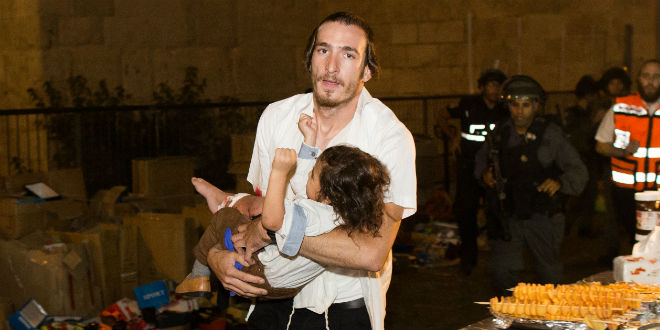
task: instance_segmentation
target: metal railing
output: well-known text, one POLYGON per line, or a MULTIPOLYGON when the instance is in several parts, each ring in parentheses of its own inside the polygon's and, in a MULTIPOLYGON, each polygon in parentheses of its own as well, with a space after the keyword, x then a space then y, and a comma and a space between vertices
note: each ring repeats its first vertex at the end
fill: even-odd
MULTIPOLYGON (((247 103, 217 103, 164 106, 134 106, 71 108, 19 109, 0 110, 0 176, 11 176, 26 171, 47 171, 54 168, 78 167, 82 168, 88 192, 92 194, 99 189, 104 189, 116 185, 131 185, 131 160, 137 158, 182 155, 194 156, 198 161, 197 175, 204 177, 217 184, 226 187, 234 184, 234 178, 227 171, 231 158, 231 134, 254 133, 260 114, 269 102, 251 102, 247 103)), ((381 98, 396 114, 415 136, 418 152, 418 174, 420 185, 438 183, 450 187, 452 174, 449 156, 444 153, 446 146, 443 140, 435 136, 433 129, 438 112, 457 104, 462 95, 381 98)), ((565 108, 568 93, 550 93, 547 109, 565 108)))

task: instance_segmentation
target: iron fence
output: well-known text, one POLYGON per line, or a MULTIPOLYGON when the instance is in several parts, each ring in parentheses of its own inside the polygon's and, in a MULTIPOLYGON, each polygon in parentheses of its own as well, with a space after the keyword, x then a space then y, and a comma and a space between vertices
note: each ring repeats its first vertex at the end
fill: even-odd
MULTIPOLYGON (((0 110, 0 176, 11 176, 27 171, 47 171, 54 168, 81 167, 89 194, 116 185, 131 186, 131 160, 138 158, 181 155, 194 156, 197 160, 197 174, 223 187, 231 187, 235 184, 233 175, 226 173, 231 160, 231 134, 254 134, 260 114, 269 102, 254 102, 250 103, 216 103, 162 106, 124 106, 114 107, 60 108, 0 110)), ((451 158, 444 152, 446 145, 444 138, 434 135, 434 126, 438 113, 449 106, 456 105, 462 95, 443 96, 381 98, 408 127, 416 139, 418 159, 417 158, 419 185, 442 184, 447 188, 451 186, 452 171, 451 158)), ((547 109, 554 112, 569 105, 572 100, 570 93, 550 93, 547 109)))

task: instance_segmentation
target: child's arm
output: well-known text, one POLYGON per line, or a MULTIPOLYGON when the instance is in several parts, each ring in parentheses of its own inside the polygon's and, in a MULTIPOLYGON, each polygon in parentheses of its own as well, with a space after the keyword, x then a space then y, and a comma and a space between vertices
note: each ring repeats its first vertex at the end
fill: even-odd
POLYGON ((298 127, 304 138, 304 142, 302 144, 299 152, 295 175, 290 179, 290 186, 296 197, 306 198, 306 186, 309 170, 314 166, 315 160, 320 153, 319 149, 315 147, 316 141, 316 130, 317 128, 315 119, 312 117, 303 113, 300 116, 298 123, 298 127))
POLYGON ((303 135, 304 139, 304 143, 311 147, 315 147, 316 145, 317 126, 315 118, 303 113, 301 113, 298 124, 299 129, 303 135))
POLYGON ((286 190, 291 171, 295 168, 296 162, 296 151, 292 149, 280 148, 276 149, 268 184, 268 189, 264 201, 262 216, 262 226, 267 230, 276 231, 281 228, 284 215, 284 201, 286 194, 286 190))

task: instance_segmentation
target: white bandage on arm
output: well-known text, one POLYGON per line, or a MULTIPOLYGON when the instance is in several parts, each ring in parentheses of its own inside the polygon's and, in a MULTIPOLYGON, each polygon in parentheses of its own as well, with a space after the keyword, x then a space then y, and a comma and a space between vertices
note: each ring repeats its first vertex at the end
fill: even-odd
POLYGON ((218 205, 218 211, 223 208, 228 207, 232 207, 242 198, 249 195, 250 194, 244 193, 238 193, 236 194, 227 196, 223 201, 223 202, 218 205))

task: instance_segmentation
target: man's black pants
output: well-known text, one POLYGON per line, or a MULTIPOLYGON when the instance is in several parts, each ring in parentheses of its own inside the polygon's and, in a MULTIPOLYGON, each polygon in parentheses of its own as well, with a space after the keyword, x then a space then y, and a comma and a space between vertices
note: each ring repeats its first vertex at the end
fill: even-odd
MULTIPOLYGON (((290 316, 293 310, 293 298, 288 299, 274 300, 258 302, 248 320, 248 328, 252 330, 279 329, 287 329, 287 324, 290 316)), ((345 329, 348 330, 363 330, 371 329, 371 325, 368 313, 366 307, 352 308, 343 304, 332 304, 328 310, 328 325, 330 329, 335 330, 345 329)), ((326 329, 326 315, 315 313, 307 309, 296 309, 291 319, 291 323, 288 328, 293 330, 298 329, 326 329)))

